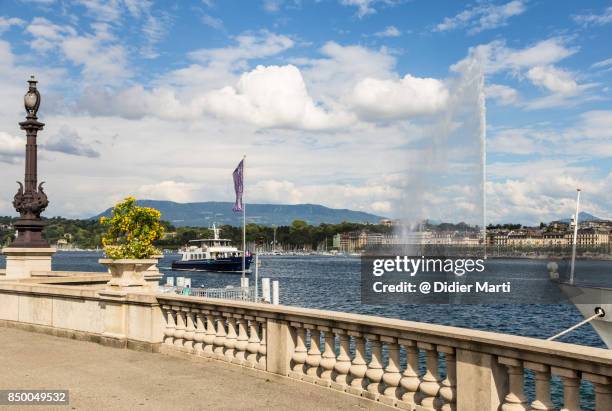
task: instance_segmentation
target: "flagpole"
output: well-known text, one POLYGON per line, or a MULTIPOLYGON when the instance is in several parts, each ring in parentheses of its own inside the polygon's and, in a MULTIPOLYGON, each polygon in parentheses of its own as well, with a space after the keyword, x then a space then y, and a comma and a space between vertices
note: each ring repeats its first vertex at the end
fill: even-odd
POLYGON ((242 267, 242 279, 243 283, 246 276, 246 204, 244 200, 244 193, 245 171, 245 166, 246 154, 243 157, 243 188, 242 199, 243 205, 242 209, 243 213, 243 244, 242 267))

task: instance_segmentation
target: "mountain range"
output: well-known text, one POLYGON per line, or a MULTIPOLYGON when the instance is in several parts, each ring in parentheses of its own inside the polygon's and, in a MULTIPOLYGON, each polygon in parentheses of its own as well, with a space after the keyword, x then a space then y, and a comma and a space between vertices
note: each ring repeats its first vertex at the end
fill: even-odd
MULTIPOLYGON (((274 225, 278 226, 289 225, 295 220, 303 220, 312 225, 318 225, 322 223, 337 224, 343 222, 368 223, 377 223, 384 217, 364 212, 345 209, 336 209, 314 204, 298 204, 294 205, 272 204, 246 204, 247 223, 255 223, 263 225, 274 225)), ((222 225, 226 224, 236 226, 242 225, 242 213, 232 211, 233 203, 229 202, 213 202, 179 203, 170 201, 148 200, 137 200, 138 205, 158 209, 161 213, 162 219, 171 223, 175 226, 184 226, 205 227, 213 224, 222 225)), ((110 215, 110 208, 93 218, 110 215)))
MULTIPOLYGON (((578 220, 580 224, 580 222, 595 221, 602 221, 602 219, 591 214, 587 212, 579 212, 579 216, 578 220)), ((559 220, 558 221, 569 224, 571 222, 571 218, 567 218, 559 220)))

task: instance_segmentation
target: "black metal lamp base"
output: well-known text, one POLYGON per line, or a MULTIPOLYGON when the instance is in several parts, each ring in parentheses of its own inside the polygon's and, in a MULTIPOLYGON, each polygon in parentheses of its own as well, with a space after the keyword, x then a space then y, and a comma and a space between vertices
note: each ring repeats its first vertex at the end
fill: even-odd
POLYGON ((18 232, 17 238, 11 243, 10 247, 25 248, 49 248, 48 242, 43 238, 42 233, 45 223, 40 220, 35 220, 24 219, 16 221, 14 225, 18 232))

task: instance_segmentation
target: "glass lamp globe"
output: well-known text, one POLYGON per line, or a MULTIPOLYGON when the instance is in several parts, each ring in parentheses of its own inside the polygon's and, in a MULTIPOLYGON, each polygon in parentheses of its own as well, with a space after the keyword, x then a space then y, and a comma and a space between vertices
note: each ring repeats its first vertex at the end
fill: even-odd
POLYGON ((24 96, 24 100, 25 106, 28 110, 32 110, 35 108, 37 101, 38 98, 36 94, 32 92, 29 92, 24 96))

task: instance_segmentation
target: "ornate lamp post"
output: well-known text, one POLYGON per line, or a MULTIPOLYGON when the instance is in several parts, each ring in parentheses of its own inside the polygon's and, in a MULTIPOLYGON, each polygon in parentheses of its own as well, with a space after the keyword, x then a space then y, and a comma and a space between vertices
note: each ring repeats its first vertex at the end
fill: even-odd
POLYGON ((24 184, 18 182, 20 188, 14 198, 13 205, 20 214, 20 219, 14 224, 19 234, 10 247, 35 248, 46 248, 50 246, 41 234, 45 224, 40 217, 41 212, 45 210, 49 203, 47 197, 42 188, 43 183, 37 184, 37 146, 36 141, 38 131, 42 130, 45 125, 37 120, 37 113, 41 100, 40 94, 36 86, 37 82, 32 75, 29 82, 29 89, 24 98, 26 113, 26 121, 19 123, 21 129, 26 131, 27 138, 26 149, 25 176, 24 184))

